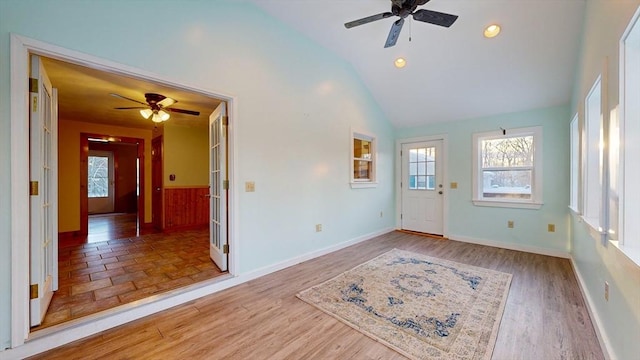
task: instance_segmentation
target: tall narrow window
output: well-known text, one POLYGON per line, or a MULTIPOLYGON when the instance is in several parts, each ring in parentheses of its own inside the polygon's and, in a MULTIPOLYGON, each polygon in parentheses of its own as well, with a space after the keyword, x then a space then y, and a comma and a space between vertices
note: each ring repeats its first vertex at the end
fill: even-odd
POLYGON ((578 201, 579 195, 580 161, 580 138, 578 118, 578 114, 575 115, 570 123, 570 202, 569 206, 574 212, 579 213, 579 206, 578 201))
POLYGON ((351 186, 355 188, 358 187, 372 187, 376 185, 376 177, 375 168, 376 160, 375 137, 356 132, 352 132, 351 143, 351 186))
POLYGON ((583 217, 587 223, 595 230, 602 231, 600 221, 600 214, 602 202, 602 184, 603 142, 602 111, 601 102, 601 79, 599 76, 585 99, 585 140, 584 144, 586 157, 584 164, 585 168, 584 191, 584 212, 583 217))
MULTIPOLYGON (((621 38, 620 51, 620 100, 619 123, 622 139, 620 151, 620 156, 623 160, 619 170, 622 186, 620 190, 619 215, 618 229, 622 232, 619 237, 622 251, 640 266, 640 220, 640 169, 637 161, 640 157, 640 99, 640 9, 639 7, 621 38)), ((610 182, 614 185, 614 178, 610 182)))
POLYGON ((509 207, 538 208, 542 205, 542 127, 532 127, 474 134, 473 138, 474 144, 474 205, 509 207))
POLYGON ((88 197, 90 198, 109 197, 109 158, 105 156, 88 156, 88 197))

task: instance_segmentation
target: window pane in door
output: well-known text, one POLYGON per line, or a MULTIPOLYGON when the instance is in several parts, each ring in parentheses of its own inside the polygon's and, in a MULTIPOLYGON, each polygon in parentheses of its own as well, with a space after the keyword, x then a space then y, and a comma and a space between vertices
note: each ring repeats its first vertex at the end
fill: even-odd
POLYGON ((435 190, 435 168, 436 170, 435 161, 435 147, 428 147, 424 148, 409 149, 409 189, 414 190, 435 190))
POLYGON ((100 156, 88 156, 88 197, 90 198, 109 197, 109 170, 109 164, 108 157, 100 156))

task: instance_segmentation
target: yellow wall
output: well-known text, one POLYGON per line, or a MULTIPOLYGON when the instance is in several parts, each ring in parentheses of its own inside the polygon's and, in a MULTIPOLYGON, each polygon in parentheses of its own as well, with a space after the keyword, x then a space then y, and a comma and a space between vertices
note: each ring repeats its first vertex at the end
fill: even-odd
POLYGON ((208 186, 209 182, 208 175, 208 126, 189 127, 171 124, 170 122, 164 123, 163 166, 163 183, 164 187, 193 187, 208 186), (169 174, 175 174, 175 181, 169 181, 169 174))
POLYGON ((151 223, 151 146, 152 130, 147 130, 103 125, 60 119, 59 124, 58 147, 58 155, 59 183, 58 187, 59 195, 58 203, 59 211, 59 218, 58 222, 59 232, 80 231, 80 133, 89 133, 138 138, 144 139, 145 201, 145 223, 151 223))

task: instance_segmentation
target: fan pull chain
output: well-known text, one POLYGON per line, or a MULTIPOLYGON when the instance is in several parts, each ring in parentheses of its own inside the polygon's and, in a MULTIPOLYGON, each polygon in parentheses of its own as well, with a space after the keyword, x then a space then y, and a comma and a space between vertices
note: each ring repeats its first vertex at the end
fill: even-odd
POLYGON ((412 18, 409 18, 409 42, 411 42, 412 36, 412 18))

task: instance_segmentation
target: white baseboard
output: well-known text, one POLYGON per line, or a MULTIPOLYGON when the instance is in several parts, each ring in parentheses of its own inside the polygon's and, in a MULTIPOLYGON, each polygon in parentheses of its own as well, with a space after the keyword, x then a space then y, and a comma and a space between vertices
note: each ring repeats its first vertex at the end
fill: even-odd
POLYGON ((531 253, 556 257, 565 258, 569 259, 571 254, 567 251, 564 251, 539 247, 526 245, 501 242, 492 240, 462 236, 453 234, 449 234, 448 237, 451 240, 488 246, 531 253))
POLYGON ((578 282, 579 287, 581 292, 591 319, 601 348, 606 360, 616 359, 615 355, 613 355, 611 344, 602 324, 599 314, 588 291, 586 291, 587 287, 579 270, 571 256, 570 261, 578 282))
POLYGON ((376 237, 396 230, 393 228, 386 228, 381 230, 364 235, 347 241, 314 251, 274 264, 266 266, 262 268, 251 271, 242 275, 243 278, 247 277, 247 279, 242 282, 247 281, 272 273, 297 264, 325 255, 376 237))
POLYGON ((15 348, 0 351, 0 360, 22 359, 69 343, 159 312, 232 287, 260 277, 312 259, 353 245, 393 231, 393 227, 380 230, 367 234, 321 249, 317 250, 271 265, 233 277, 231 276, 220 279, 193 285, 186 288, 158 295, 96 314, 38 331, 32 334, 24 344, 15 348))

